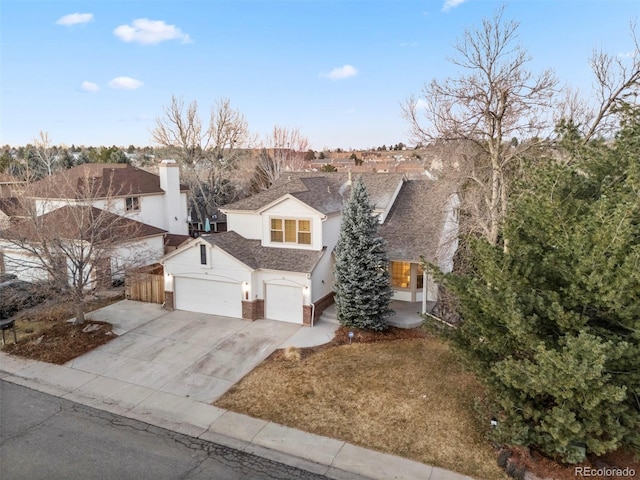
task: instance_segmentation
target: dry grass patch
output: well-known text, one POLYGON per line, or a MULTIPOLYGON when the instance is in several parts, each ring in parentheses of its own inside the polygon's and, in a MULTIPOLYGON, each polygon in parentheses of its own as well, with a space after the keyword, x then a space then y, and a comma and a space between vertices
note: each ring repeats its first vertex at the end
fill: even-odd
POLYGON ((401 456, 487 480, 507 478, 496 465, 496 457, 483 435, 483 429, 475 419, 473 406, 475 399, 482 396, 482 389, 472 376, 459 366, 446 344, 435 338, 418 338, 377 343, 345 345, 318 349, 302 356, 300 361, 287 360, 287 352, 277 351, 214 404, 220 407, 318 434, 335 438, 376 450, 401 456))

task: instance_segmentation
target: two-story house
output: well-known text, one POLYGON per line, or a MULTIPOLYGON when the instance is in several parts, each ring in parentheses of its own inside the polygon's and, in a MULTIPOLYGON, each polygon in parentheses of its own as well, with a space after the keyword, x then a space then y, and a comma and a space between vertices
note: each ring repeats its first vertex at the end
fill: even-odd
POLYGON ((56 237, 75 246, 80 246, 79 239, 93 238, 98 239, 100 235, 87 235, 94 226, 91 219, 101 218, 103 224, 117 225, 120 238, 113 239, 114 246, 110 265, 102 265, 100 270, 113 273, 113 277, 122 277, 125 267, 156 262, 165 254, 167 245, 182 243, 188 239, 187 198, 187 187, 180 185, 178 164, 171 160, 160 162, 158 175, 126 164, 84 164, 57 173, 27 186, 21 196, 2 200, 0 207, 3 213, 0 217, 0 272, 16 274, 20 278, 27 281, 44 280, 49 276, 34 252, 20 246, 20 241, 32 244, 42 243, 44 237, 36 230, 44 228, 50 229, 56 237))
MULTIPOLYGON (((333 302, 333 250, 339 237, 342 208, 350 193, 351 179, 350 174, 307 172, 287 174, 270 189, 221 208, 227 217, 227 232, 200 236, 164 257, 166 307, 252 320, 264 318, 307 325, 311 325, 324 309, 333 302)), ((437 297, 437 286, 423 270, 421 264, 422 258, 437 265, 445 271, 450 271, 457 244, 457 217, 458 197, 449 185, 428 180, 408 180, 403 174, 381 174, 369 173, 362 176, 381 224, 380 233, 387 241, 391 261, 389 266, 395 300, 422 302, 423 312, 437 297)))

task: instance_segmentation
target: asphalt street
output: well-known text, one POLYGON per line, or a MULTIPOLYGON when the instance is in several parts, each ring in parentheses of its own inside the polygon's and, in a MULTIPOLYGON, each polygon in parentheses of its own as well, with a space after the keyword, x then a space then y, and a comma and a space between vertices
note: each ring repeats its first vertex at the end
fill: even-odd
POLYGON ((222 446, 159 428, 6 382, 0 380, 0 479, 5 480, 64 480, 73 479, 94 480, 160 479, 177 480, 233 480, 290 479, 303 480, 324 479, 325 477, 222 446))

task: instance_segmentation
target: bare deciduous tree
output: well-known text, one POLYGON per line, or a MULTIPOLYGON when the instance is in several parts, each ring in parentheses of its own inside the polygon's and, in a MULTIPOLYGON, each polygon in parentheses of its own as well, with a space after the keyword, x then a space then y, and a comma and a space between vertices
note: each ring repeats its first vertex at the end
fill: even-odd
POLYGON ((308 146, 308 140, 306 136, 302 135, 298 128, 291 128, 278 126, 274 126, 270 136, 266 139, 261 150, 258 163, 254 177, 252 181, 252 190, 259 191, 266 189, 278 180, 283 172, 288 171, 299 171, 304 169, 308 146))
POLYGON ((151 133, 153 142, 168 149, 182 167, 182 178, 191 188, 191 201, 203 221, 221 205, 231 200, 230 172, 236 168, 238 159, 253 145, 255 138, 251 133, 244 115, 232 107, 228 99, 219 99, 211 109, 208 124, 204 125, 199 114, 197 101, 192 101, 185 109, 184 99, 173 96, 170 105, 164 108, 164 116, 156 118, 156 126, 151 133))
POLYGON ((636 22, 630 22, 630 34, 632 41, 631 50, 624 54, 615 55, 605 52, 601 49, 595 49, 590 60, 590 64, 594 75, 593 93, 589 98, 585 98, 578 90, 568 89, 564 100, 561 104, 557 120, 571 120, 580 130, 585 144, 594 138, 610 136, 619 127, 619 120, 615 107, 620 100, 636 103, 638 94, 640 94, 640 40, 638 36, 636 22))
POLYGON ((517 169, 516 162, 524 152, 537 144, 551 130, 549 109, 557 82, 551 70, 535 75, 526 68, 530 57, 517 41, 518 22, 503 20, 504 7, 492 19, 484 19, 480 28, 468 30, 454 46, 455 56, 451 61, 461 69, 461 75, 443 80, 433 80, 424 86, 420 98, 410 97, 403 106, 404 117, 409 121, 414 140, 421 143, 431 143, 438 141, 473 144, 474 156, 449 159, 460 164, 456 170, 465 179, 465 190, 481 203, 472 205, 477 210, 469 209, 470 204, 463 191, 463 209, 473 217, 474 229, 479 232, 492 244, 498 244, 500 225, 507 209, 511 172, 517 169))
POLYGON ((68 295, 76 310, 76 323, 84 323, 85 299, 93 288, 111 284, 113 277, 123 277, 126 269, 144 265, 156 259, 158 252, 152 251, 142 237, 163 231, 148 231, 150 227, 112 212, 118 210, 115 200, 125 194, 106 177, 99 182, 88 173, 78 176, 70 176, 64 171, 45 180, 54 180, 40 187, 32 186, 53 199, 33 201, 24 197, 16 209, 14 219, 8 228, 0 231, 0 250, 3 254, 6 271, 32 281, 45 281, 56 290, 68 295), (69 191, 75 192, 72 198, 66 198, 69 191))
POLYGON ((49 176, 54 173, 58 158, 57 153, 51 143, 48 132, 40 131, 38 136, 34 140, 34 150, 33 150, 35 158, 40 165, 44 168, 49 176))

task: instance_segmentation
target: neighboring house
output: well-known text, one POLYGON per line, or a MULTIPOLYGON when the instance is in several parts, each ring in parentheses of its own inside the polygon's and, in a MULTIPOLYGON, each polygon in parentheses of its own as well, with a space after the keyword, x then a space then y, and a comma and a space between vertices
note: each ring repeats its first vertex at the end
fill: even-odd
POLYGON ((89 237, 95 243, 103 240, 92 229, 91 219, 100 219, 100 225, 112 225, 111 235, 117 240, 111 249, 109 261, 96 267, 96 278, 110 279, 121 278, 125 267, 156 262, 167 252, 175 248, 187 240, 188 227, 187 214, 187 187, 180 185, 178 164, 171 160, 165 160, 160 165, 158 175, 124 164, 84 164, 45 178, 28 186, 23 197, 0 200, 0 231, 0 258, 0 267, 7 273, 15 273, 19 278, 29 281, 46 279, 48 275, 29 252, 16 246, 16 235, 21 235, 20 240, 35 243, 42 238, 25 219, 27 209, 36 213, 39 226, 59 226, 58 238, 71 241, 78 245, 86 243, 89 237))
POLYGON ((21 201, 16 197, 11 197, 7 198, 0 198, 0 231, 9 227, 12 220, 13 219, 26 217, 27 213, 21 201))
MULTIPOLYGON (((264 318, 306 325, 310 325, 333 300, 333 250, 339 237, 342 208, 350 193, 351 175, 339 173, 286 173, 271 189, 220 208, 227 217, 227 232, 205 235, 192 240, 163 258, 165 273, 165 306, 171 308, 254 320, 264 318)), ((457 197, 450 185, 427 180, 412 181, 401 174, 380 174, 370 173, 361 175, 381 224, 380 234, 388 240, 391 276, 395 299, 403 301, 422 301, 424 312, 437 297, 437 285, 420 268, 421 257, 450 271, 457 242, 457 197)))
POLYGON ((26 182, 18 180, 12 176, 8 174, 0 172, 0 198, 6 198, 15 196, 20 194, 24 189, 26 182))
POLYGON ((217 208, 210 216, 202 221, 199 216, 197 209, 192 207, 191 212, 188 218, 189 220, 189 233, 193 238, 205 233, 215 233, 227 231, 227 224, 226 215, 217 208))
POLYGON ((127 164, 99 164, 87 163, 56 173, 28 186, 23 197, 34 202, 38 213, 43 214, 65 205, 90 205, 166 231, 171 234, 188 235, 187 200, 188 187, 179 184, 179 166, 174 160, 163 160, 159 166, 159 175, 154 174, 127 164))
POLYGON ((37 222, 21 220, 14 221, 0 242, 6 273, 13 273, 23 280, 30 281, 41 281, 49 279, 49 272, 44 268, 43 261, 54 271, 58 271, 58 263, 65 265, 64 257, 58 259, 37 246, 45 241, 49 242, 51 251, 56 252, 59 244, 68 252, 66 256, 66 266, 67 276, 86 275, 90 280, 86 283, 92 287, 110 285, 113 280, 124 278, 124 272, 127 267, 157 261, 164 251, 164 238, 167 231, 89 206, 73 205, 65 205, 38 217, 37 222), (93 266, 90 277, 86 268, 89 262, 93 266), (32 253, 31 248, 38 252, 39 258, 32 253), (24 243, 27 249, 17 246, 24 243), (42 232, 55 232, 46 234, 42 232))

